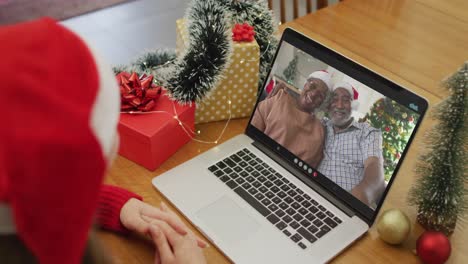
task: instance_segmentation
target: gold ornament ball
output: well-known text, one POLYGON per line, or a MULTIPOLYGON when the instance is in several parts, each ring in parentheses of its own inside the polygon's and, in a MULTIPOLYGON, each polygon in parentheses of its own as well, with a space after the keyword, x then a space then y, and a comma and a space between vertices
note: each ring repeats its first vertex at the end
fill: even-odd
POLYGON ((405 213, 398 209, 389 209, 382 214, 377 224, 377 230, 379 234, 381 239, 390 244, 396 245, 400 244, 406 240, 410 232, 411 227, 410 222, 408 218, 405 213))

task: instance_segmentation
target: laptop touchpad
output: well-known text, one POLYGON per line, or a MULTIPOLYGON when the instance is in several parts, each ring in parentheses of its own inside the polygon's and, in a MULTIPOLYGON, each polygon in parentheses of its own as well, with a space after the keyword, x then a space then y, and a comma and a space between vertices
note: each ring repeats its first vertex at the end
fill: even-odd
POLYGON ((226 196, 224 196, 213 203, 203 208, 196 212, 196 216, 202 220, 208 228, 212 230, 217 237, 229 244, 235 244, 246 238, 258 230, 260 226, 258 222, 254 219, 245 211, 231 199, 226 196))

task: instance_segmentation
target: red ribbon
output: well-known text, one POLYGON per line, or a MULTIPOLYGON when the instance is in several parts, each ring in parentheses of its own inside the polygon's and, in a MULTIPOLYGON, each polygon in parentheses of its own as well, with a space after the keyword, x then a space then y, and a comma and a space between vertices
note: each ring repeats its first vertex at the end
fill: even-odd
POLYGON ((254 40, 254 34, 255 36, 254 28, 248 24, 246 23, 242 23, 244 24, 236 24, 232 30, 233 34, 233 40, 238 42, 245 41, 249 42, 254 40))
POLYGON ((116 77, 120 87, 121 101, 121 111, 126 112, 135 111, 139 111, 143 112, 150 111, 155 105, 157 100, 161 94, 162 90, 162 86, 158 86, 153 83, 153 76, 144 74, 139 77, 135 72, 131 74, 124 72, 120 72, 116 77))

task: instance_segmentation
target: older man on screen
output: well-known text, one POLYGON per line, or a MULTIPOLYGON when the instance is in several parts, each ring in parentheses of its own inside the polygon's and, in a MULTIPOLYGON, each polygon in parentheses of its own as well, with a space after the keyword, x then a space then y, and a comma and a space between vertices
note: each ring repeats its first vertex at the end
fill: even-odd
POLYGON ((321 106, 325 99, 330 88, 330 74, 325 71, 317 71, 310 74, 301 92, 297 98, 288 93, 285 88, 275 91, 273 95, 259 103, 251 122, 256 128, 260 130, 293 153, 311 166, 317 167, 322 158, 323 153, 324 129, 319 119, 315 116, 314 111, 321 106))
POLYGON ((367 123, 358 123, 351 115, 352 110, 356 110, 358 105, 358 93, 349 83, 343 82, 334 85, 332 98, 328 108, 329 120, 325 121, 325 126, 326 134, 324 156, 318 170, 346 190, 349 191, 357 198, 367 205, 371 205, 375 204, 385 188, 383 172, 382 139, 382 135, 380 130, 371 126, 367 123))

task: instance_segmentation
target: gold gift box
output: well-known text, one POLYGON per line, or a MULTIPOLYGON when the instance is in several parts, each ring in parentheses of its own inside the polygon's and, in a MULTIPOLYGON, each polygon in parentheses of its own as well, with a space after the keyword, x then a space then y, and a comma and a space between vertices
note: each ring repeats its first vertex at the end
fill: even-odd
MULTIPOLYGON (((257 95, 259 76, 259 60, 260 50, 256 40, 249 42, 233 42, 233 52, 231 56, 231 65, 226 69, 222 79, 216 87, 212 88, 208 96, 196 105, 195 120, 196 124, 214 121, 225 120, 229 118, 238 118, 250 116, 256 101, 257 95)), ((178 56, 185 50, 188 45, 188 34, 185 19, 180 19, 176 21, 177 40, 176 38, 176 52, 178 56)))

